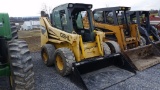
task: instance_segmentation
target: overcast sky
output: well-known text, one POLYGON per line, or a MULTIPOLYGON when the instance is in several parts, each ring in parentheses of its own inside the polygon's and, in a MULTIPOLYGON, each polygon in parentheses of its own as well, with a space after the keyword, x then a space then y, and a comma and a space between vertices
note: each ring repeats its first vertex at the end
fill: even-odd
POLYGON ((132 10, 145 10, 156 9, 160 9, 160 0, 0 0, 1 5, 0 6, 0 12, 8 12, 10 16, 39 16, 40 14, 40 9, 41 11, 44 5, 45 4, 52 9, 58 5, 66 3, 89 3, 93 4, 93 9, 98 8, 106 7, 106 6, 110 7, 117 6, 130 6, 132 10))

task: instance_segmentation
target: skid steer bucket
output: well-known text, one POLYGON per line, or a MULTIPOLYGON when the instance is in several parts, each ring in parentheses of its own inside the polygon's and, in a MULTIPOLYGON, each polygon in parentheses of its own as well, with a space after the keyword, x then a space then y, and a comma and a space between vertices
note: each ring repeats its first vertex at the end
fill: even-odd
POLYGON ((82 62, 74 63, 73 62, 72 72, 70 76, 71 81, 77 85, 79 87, 86 90, 90 89, 93 90, 98 90, 107 88, 125 80, 135 75, 136 73, 132 64, 132 63, 128 62, 130 61, 124 57, 125 56, 120 53, 116 53, 118 54, 113 54, 109 56, 106 56, 102 58, 97 58, 90 60, 86 60, 82 62))
POLYGON ((130 50, 124 51, 124 53, 127 57, 128 56, 135 66, 137 70, 141 71, 145 69, 155 65, 159 63, 160 61, 160 42, 158 41, 159 42, 155 42, 153 43, 152 41, 152 44, 147 45, 139 47, 132 49, 128 49, 130 50))

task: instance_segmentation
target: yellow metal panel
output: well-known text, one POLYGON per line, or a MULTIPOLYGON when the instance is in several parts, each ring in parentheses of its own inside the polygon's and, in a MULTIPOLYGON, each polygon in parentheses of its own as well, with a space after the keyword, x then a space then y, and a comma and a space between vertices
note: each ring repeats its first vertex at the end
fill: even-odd
MULTIPOLYGON (((99 53, 99 49, 96 41, 95 42, 91 42, 83 43, 84 49, 85 58, 89 58, 98 56, 102 56, 100 52, 99 53)), ((101 48, 100 49, 101 51, 101 48)))
POLYGON ((127 48, 126 39, 124 33, 123 27, 120 27, 120 31, 116 33, 118 42, 120 45, 122 51, 126 50, 127 48))
MULTIPOLYGON (((103 24, 103 23, 97 23, 97 22, 94 22, 94 24, 96 27, 103 28, 103 29, 106 29, 108 30, 111 31, 111 32, 105 32, 106 35, 115 34, 116 37, 117 39, 117 41, 118 42, 121 48, 121 50, 125 50, 126 47, 128 46, 126 45, 126 40, 125 40, 124 32, 123 32, 123 26, 114 26, 115 25, 103 24), (112 33, 111 33, 112 32, 112 33)), ((106 38, 106 40, 105 41, 110 40, 106 38)))
POLYGON ((131 32, 131 36, 136 38, 136 44, 135 42, 137 48, 138 45, 139 47, 140 34, 138 29, 138 25, 136 24, 131 24, 130 26, 131 32))
POLYGON ((50 37, 57 39, 59 39, 59 38, 53 35, 49 34, 50 37))
POLYGON ((65 41, 71 44, 72 43, 74 42, 72 41, 76 41, 76 39, 77 35, 75 34, 68 33, 53 27, 46 21, 48 20, 44 18, 44 20, 48 27, 48 31, 53 34, 54 34, 58 37, 59 37, 61 41, 65 41))
POLYGON ((116 34, 113 32, 105 32, 105 34, 108 34, 106 35, 111 34, 116 34))
POLYGON ((136 37, 130 37, 125 39, 127 40, 125 41, 129 42, 136 41, 136 37))
POLYGON ((84 47, 81 35, 80 38, 80 45, 83 57, 85 58, 86 57, 84 51, 84 47))
POLYGON ((46 30, 43 34, 42 32, 42 28, 41 28, 40 27, 41 33, 41 46, 42 46, 48 42, 48 34, 46 29, 45 26, 46 27, 44 22, 42 18, 40 18, 40 22, 41 26, 42 27, 44 27, 45 31, 46 30))
POLYGON ((86 58, 90 58, 98 56, 102 56, 101 55, 98 51, 99 51, 98 47, 94 47, 86 49, 85 50, 86 58))
POLYGON ((49 39, 49 42, 56 43, 61 43, 65 41, 62 41, 54 39, 49 39))
POLYGON ((101 46, 99 39, 99 38, 98 34, 96 37, 96 41, 98 46, 98 50, 103 57, 103 53, 101 49, 102 49, 101 46))

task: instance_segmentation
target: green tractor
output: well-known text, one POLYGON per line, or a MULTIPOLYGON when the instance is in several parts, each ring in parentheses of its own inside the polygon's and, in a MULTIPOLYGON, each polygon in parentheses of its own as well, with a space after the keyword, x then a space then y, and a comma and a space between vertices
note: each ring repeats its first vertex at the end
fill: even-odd
POLYGON ((33 76, 34 76, 32 60, 28 46, 26 42, 22 40, 18 40, 17 30, 14 22, 10 22, 9 17, 10 16, 6 13, 0 13, 0 77, 6 77, 6 75, 9 79, 10 85, 12 90, 33 90, 34 88, 34 81, 33 76))

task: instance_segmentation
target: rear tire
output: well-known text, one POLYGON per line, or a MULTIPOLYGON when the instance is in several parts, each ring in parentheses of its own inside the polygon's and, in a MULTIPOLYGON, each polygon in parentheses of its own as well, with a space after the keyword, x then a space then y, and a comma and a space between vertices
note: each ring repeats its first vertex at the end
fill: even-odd
POLYGON ((9 52, 9 59, 11 72, 10 81, 11 86, 12 90, 34 90, 34 76, 32 60, 30 53, 28 49, 28 46, 25 41, 19 40, 13 40, 8 42, 9 52))
POLYGON ((54 65, 54 62, 55 58, 54 60, 55 47, 51 44, 46 44, 42 47, 41 52, 41 56, 43 61, 46 66, 50 66, 54 65))
POLYGON ((110 47, 111 51, 111 53, 117 53, 121 52, 120 47, 118 43, 114 41, 107 41, 106 44, 110 47))
POLYGON ((15 25, 15 23, 11 22, 10 23, 11 29, 12 39, 18 39, 18 31, 15 25))
POLYGON ((142 36, 140 36, 140 42, 139 40, 140 46, 142 46, 146 45, 146 41, 144 37, 142 36))
POLYGON ((56 69, 60 75, 65 76, 70 74, 71 73, 72 63, 76 62, 75 59, 74 55, 70 49, 66 48, 58 48, 55 53, 54 58, 55 56, 55 65, 56 69))

